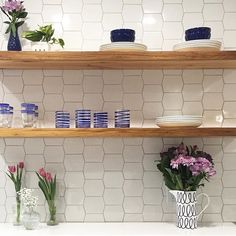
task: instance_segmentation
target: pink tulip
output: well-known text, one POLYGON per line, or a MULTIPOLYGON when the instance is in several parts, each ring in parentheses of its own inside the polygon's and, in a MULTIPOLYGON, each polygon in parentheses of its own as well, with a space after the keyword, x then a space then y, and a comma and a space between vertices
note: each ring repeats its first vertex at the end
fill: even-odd
POLYGON ((39 169, 38 173, 40 173, 38 174, 44 178, 46 178, 46 170, 45 172, 44 168, 40 168, 42 169, 39 169))
POLYGON ((16 167, 14 166, 8 166, 8 171, 13 174, 14 173, 16 172, 16 167))
POLYGON ((50 182, 52 181, 52 177, 51 173, 46 173, 46 179, 49 183, 50 182))
POLYGON ((24 167, 24 162, 19 162, 18 167, 21 169, 25 168, 24 167))

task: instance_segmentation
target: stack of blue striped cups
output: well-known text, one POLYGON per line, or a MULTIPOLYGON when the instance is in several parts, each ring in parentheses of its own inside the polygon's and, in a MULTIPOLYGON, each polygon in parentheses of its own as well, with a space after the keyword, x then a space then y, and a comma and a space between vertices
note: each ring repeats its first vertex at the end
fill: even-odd
POLYGON ((118 110, 116 111, 115 112, 115 128, 129 128, 130 126, 130 111, 128 110, 118 110))
POLYGON ((21 106, 21 111, 23 127, 36 127, 37 122, 38 118, 38 106, 36 104, 30 103, 22 103, 21 106))
POLYGON ((75 113, 75 124, 76 128, 90 128, 91 126, 91 111, 86 109, 79 109, 81 110, 76 110, 75 113))
POLYGON ((108 112, 95 112, 94 115, 94 128, 108 128, 108 112))
POLYGON ((55 114, 55 123, 56 121, 55 126, 57 128, 70 128, 70 113, 65 111, 56 111, 55 114))
POLYGON ((12 123, 13 113, 13 107, 6 103, 0 103, 0 127, 5 128, 11 127, 12 123))

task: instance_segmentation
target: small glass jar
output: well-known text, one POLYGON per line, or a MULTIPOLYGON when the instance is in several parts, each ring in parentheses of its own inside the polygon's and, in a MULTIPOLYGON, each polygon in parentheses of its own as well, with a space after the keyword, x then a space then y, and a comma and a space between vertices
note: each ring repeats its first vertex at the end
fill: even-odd
POLYGON ((22 215, 22 222, 25 228, 25 229, 29 230, 33 230, 37 228, 39 224, 40 220, 40 216, 38 212, 37 212, 32 209, 26 209, 22 215))
POLYGON ((7 128, 8 126, 8 117, 9 111, 5 110, 0 110, 0 127, 3 128, 7 128))
POLYGON ((34 123, 33 127, 36 128, 37 128, 38 124, 38 116, 39 116, 38 112, 35 111, 34 118, 34 123))
POLYGON ((13 111, 9 111, 8 114, 7 121, 8 119, 8 128, 12 127, 13 115, 13 111))
POLYGON ((32 103, 22 103, 21 106, 22 110, 31 110, 35 111, 35 107, 36 105, 32 103))
POLYGON ((22 118, 23 127, 25 128, 26 127, 33 127, 34 125, 34 120, 35 114, 34 110, 21 110, 22 118))
POLYGON ((7 103, 0 103, 0 110, 4 110, 5 111, 9 110, 9 104, 7 103))

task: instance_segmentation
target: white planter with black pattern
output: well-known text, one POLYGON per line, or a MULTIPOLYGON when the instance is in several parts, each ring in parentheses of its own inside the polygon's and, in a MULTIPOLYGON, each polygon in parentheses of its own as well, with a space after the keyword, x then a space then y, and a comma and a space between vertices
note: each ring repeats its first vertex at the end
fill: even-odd
POLYGON ((176 200, 176 221, 177 227, 184 229, 196 229, 197 227, 197 222, 199 217, 207 208, 209 206, 210 200, 208 195, 204 193, 200 193, 198 196, 195 191, 183 191, 171 190, 170 193, 173 194, 176 200), (198 215, 197 213, 196 206, 197 202, 197 198, 202 195, 207 198, 207 203, 206 205, 198 215))

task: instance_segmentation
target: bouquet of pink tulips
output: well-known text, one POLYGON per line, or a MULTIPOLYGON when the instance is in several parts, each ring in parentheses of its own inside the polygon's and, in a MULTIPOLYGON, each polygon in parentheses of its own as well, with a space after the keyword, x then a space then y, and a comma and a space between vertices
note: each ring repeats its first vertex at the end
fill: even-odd
POLYGON ((8 172, 6 173, 9 178, 11 179, 14 184, 15 189, 16 193, 16 222, 13 223, 18 224, 20 224, 20 210, 21 204, 20 195, 19 197, 18 193, 21 189, 22 183, 22 177, 24 166, 24 162, 20 162, 15 166, 16 165, 10 166, 8 166, 8 172))
POLYGON ((48 204, 50 216, 49 222, 48 220, 47 224, 50 225, 55 225, 57 224, 56 219, 56 207, 55 203, 56 189, 56 174, 53 178, 51 173, 45 171, 44 168, 40 168, 38 172, 36 172, 37 176, 38 176, 39 180, 38 184, 43 193, 48 204))

